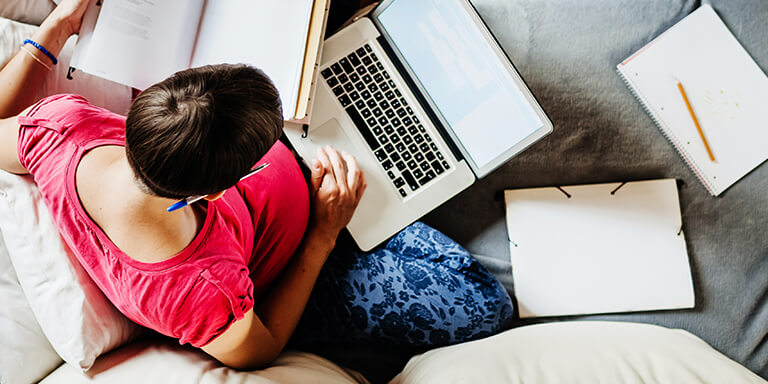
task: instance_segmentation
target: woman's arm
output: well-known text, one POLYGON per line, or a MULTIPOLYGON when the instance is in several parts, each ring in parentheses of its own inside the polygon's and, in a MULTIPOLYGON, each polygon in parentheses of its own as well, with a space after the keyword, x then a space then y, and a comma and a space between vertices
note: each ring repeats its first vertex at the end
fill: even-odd
POLYGON ((19 125, 15 116, 7 119, 0 119, 0 169, 11 173, 20 174, 25 174, 29 173, 27 169, 20 162, 18 157, 17 146, 19 129, 19 125))
MULTIPOLYGON (((25 44, 0 72, 0 119, 12 117, 16 115, 36 101, 33 99, 35 94, 53 63, 50 58, 30 44, 25 44)), ((53 56, 58 56, 67 39, 79 31, 83 14, 88 3, 88 0, 64 0, 46 19, 33 35, 31 39, 47 49, 53 56)), ((5 147, 0 150, 5 151, 5 147)))
MULTIPOLYGON (((48 71, 48 67, 53 65, 52 60, 31 44, 26 44, 0 71, 0 169, 14 173, 24 174, 28 171, 22 166, 18 159, 17 148, 17 140, 19 127, 16 116, 35 102, 34 97, 48 71)), ((87 0, 64 0, 46 19, 30 39, 44 47, 55 56, 59 54, 68 37, 79 31, 84 11, 88 2, 87 0)))
POLYGON ((261 302, 257 303, 253 311, 249 311, 243 319, 236 322, 224 333, 202 348, 206 352, 228 366, 240 369, 250 369, 263 366, 274 360, 285 346, 298 323, 322 267, 334 246, 338 234, 348 223, 366 187, 365 179, 354 158, 346 153, 339 154, 336 150, 328 147, 318 150, 318 160, 313 160, 311 181, 312 211, 308 231, 296 255, 283 273, 277 284, 261 302))

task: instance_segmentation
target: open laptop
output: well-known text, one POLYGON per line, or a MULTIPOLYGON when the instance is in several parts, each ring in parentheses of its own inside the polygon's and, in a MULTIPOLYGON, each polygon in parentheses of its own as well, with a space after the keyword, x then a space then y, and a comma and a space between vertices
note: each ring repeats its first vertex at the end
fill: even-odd
POLYGON ((552 124, 471 4, 466 0, 383 0, 369 15, 344 28, 325 41, 309 127, 287 126, 285 132, 299 154, 306 159, 314 158, 318 146, 330 145, 355 155, 366 177, 368 187, 347 229, 361 249, 368 251, 452 197, 552 131, 552 124))

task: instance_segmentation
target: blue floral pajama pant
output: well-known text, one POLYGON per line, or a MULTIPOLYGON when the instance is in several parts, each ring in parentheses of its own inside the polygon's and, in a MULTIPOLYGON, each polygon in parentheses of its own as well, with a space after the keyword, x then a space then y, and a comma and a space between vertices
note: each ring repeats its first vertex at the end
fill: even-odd
POLYGON ((513 307, 509 296, 500 283, 465 250, 452 240, 436 230, 418 221, 400 232, 385 245, 368 253, 340 247, 332 253, 318 279, 304 314, 292 339, 297 345, 383 343, 406 346, 437 346, 461 342, 490 335, 502 329, 513 316, 513 307))

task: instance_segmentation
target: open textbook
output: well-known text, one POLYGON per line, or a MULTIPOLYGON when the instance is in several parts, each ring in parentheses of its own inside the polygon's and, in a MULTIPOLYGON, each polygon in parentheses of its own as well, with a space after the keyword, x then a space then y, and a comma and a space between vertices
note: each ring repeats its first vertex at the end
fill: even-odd
POLYGON ((311 95, 307 88, 311 86, 313 76, 306 76, 305 72, 315 73, 319 44, 308 39, 321 41, 328 0, 233 0, 219 1, 197 0, 92 0, 85 15, 72 63, 76 69, 142 90, 180 70, 209 64, 230 63, 246 63, 262 69, 272 80, 280 92, 285 119, 303 119, 307 113, 307 100, 311 95))

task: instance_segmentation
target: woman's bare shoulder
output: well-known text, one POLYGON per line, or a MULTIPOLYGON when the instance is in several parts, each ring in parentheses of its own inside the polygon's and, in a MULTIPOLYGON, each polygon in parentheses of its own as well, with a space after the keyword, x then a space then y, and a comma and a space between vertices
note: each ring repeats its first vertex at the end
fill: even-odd
POLYGON ((137 187, 125 160, 125 152, 123 147, 115 146, 104 146, 95 148, 84 155, 78 166, 76 174, 76 186, 79 199, 84 209, 93 221, 110 239, 114 245, 131 258, 138 261, 148 263, 160 262, 171 258, 190 244, 197 234, 204 220, 204 213, 190 209, 182 210, 175 214, 168 214, 163 207, 166 199, 146 195, 137 187))

